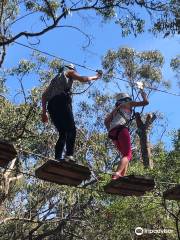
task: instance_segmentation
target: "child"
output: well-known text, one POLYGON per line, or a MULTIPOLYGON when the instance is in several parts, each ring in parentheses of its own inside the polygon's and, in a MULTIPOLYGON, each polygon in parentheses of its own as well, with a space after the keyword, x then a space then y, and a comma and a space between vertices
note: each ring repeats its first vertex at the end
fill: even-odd
POLYGON ((138 102, 134 101, 132 101, 131 97, 126 93, 122 93, 118 94, 116 98, 117 100, 115 106, 115 108, 111 113, 107 115, 104 122, 108 130, 108 136, 113 142, 116 147, 121 154, 122 158, 115 173, 112 176, 112 180, 115 180, 126 175, 128 164, 132 157, 131 143, 129 130, 127 126, 130 122, 132 110, 133 107, 145 106, 149 104, 146 94, 141 89, 141 95, 143 100, 138 102))

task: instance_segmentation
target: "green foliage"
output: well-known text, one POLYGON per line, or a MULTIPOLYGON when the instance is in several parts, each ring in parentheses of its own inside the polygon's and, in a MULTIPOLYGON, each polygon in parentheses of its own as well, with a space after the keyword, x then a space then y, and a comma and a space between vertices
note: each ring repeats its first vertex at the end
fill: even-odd
MULTIPOLYGON (((110 181, 111 173, 117 164, 117 153, 111 142, 107 138, 103 121, 113 104, 113 98, 106 89, 107 83, 102 82, 100 91, 92 87, 87 94, 87 100, 74 98, 75 112, 77 123, 76 157, 80 164, 89 164, 98 180, 93 177, 85 189, 61 186, 43 181, 33 177, 35 169, 46 161, 42 155, 48 158, 54 156, 54 147, 57 137, 55 130, 50 123, 45 127, 41 122, 41 112, 40 103, 42 91, 49 78, 54 76, 61 65, 56 59, 50 61, 39 55, 31 58, 31 60, 21 61, 19 65, 6 72, 6 78, 21 78, 22 87, 32 74, 39 79, 39 85, 29 90, 25 89, 25 98, 22 98, 23 94, 21 92, 21 104, 16 104, 5 99, 0 99, 1 110, 0 115, 0 137, 9 140, 13 140, 19 154, 19 160, 10 175, 11 178, 20 176, 20 171, 26 173, 17 180, 12 182, 5 200, 0 202, 1 211, 0 216, 0 234, 3 240, 38 239, 79 239, 83 238, 100 240, 105 239, 115 239, 120 240, 135 238, 134 229, 139 226, 144 228, 155 229, 172 228, 174 233, 165 236, 161 234, 153 236, 158 240, 164 238, 173 240, 177 240, 177 230, 173 217, 167 213, 166 208, 162 203, 161 194, 168 186, 161 182, 170 181, 179 182, 179 132, 174 136, 174 148, 170 153, 160 147, 154 148, 153 155, 155 167, 152 171, 145 169, 139 159, 139 152, 138 143, 128 173, 154 176, 156 181, 156 189, 142 197, 124 197, 109 195, 103 192, 104 185, 110 181)), ((116 61, 118 55, 122 57, 118 59, 122 64, 129 63, 135 75, 139 64, 145 61, 155 67, 161 66, 162 60, 159 56, 157 61, 145 54, 142 61, 135 61, 138 54, 133 49, 124 49, 118 53, 111 51, 112 63, 107 62, 107 67, 111 66, 115 67, 120 63, 116 61)), ((171 210, 171 203, 167 203, 167 207, 177 216, 178 206, 174 201, 174 206, 171 210)), ((1 183, 1 196, 3 196, 3 187, 1 183)), ((3 169, 0 174, 4 176, 3 169)))
POLYGON ((179 26, 179 1, 177 0, 171 1, 165 0, 162 5, 161 1, 156 0, 146 1, 148 0, 138 2, 134 0, 103 0, 95 2, 89 1, 81 1, 75 4, 70 2, 53 0, 41 1, 37 0, 33 1, 28 0, 18 1, 5 1, 1 3, 0 18, 1 24, 0 45, 1 47, 7 45, 24 36, 31 38, 42 35, 56 28, 62 19, 66 18, 70 12, 81 12, 84 10, 89 10, 91 14, 93 10, 96 14, 101 16, 102 21, 113 21, 120 26, 122 36, 127 36, 131 34, 135 36, 142 33, 147 30, 151 31, 155 35, 163 33, 164 37, 171 35, 179 34, 180 31, 179 26), (32 32, 32 25, 34 21, 39 22, 37 32, 32 32), (21 21, 28 21, 27 29, 21 28, 21 21), (17 33, 14 29, 18 29, 17 33), (31 19, 27 17, 32 16, 31 19))
POLYGON ((180 128, 176 133, 175 131, 175 136, 173 141, 174 143, 174 147, 177 153, 180 151, 180 128))
POLYGON ((179 88, 180 86, 180 55, 177 55, 176 57, 171 60, 170 66, 175 73, 175 77, 177 78, 178 82, 177 83, 179 88))
MULTIPOLYGON (((92 182, 86 183, 88 189, 72 188, 42 181, 34 177, 34 171, 50 157, 54 158, 54 147, 57 137, 55 130, 50 123, 44 126, 41 121, 41 94, 45 87, 61 68, 63 63, 57 59, 50 60, 36 52, 28 59, 21 60, 16 67, 6 70, 1 70, 0 83, 0 93, 6 93, 6 79, 11 79, 18 82, 17 93, 8 92, 7 97, 14 95, 19 96, 19 102, 11 101, 0 97, 0 137, 13 142, 18 152, 18 158, 11 172, 1 169, 0 174, 1 179, 0 192, 0 236, 3 240, 38 239, 54 240, 63 239, 69 240, 82 239, 113 240, 136 239, 134 229, 138 226, 145 228, 155 229, 172 228, 174 233, 167 235, 159 234, 152 237, 156 240, 166 239, 171 240, 177 240, 179 205, 175 202, 162 202, 162 192, 170 186, 164 182, 180 182, 179 148, 180 144, 179 130, 174 137, 174 149, 168 152, 160 146, 153 149, 153 158, 155 166, 153 170, 144 169, 143 165, 139 160, 139 146, 136 142, 137 148, 133 155, 133 160, 130 165, 129 174, 150 175, 155 177, 156 187, 153 192, 147 194, 143 197, 123 197, 107 195, 103 191, 103 186, 110 181, 111 173, 117 165, 118 155, 111 142, 107 138, 103 121, 107 113, 113 105, 113 97, 106 88, 110 79, 114 83, 118 92, 119 90, 113 77, 118 75, 120 79, 128 81, 127 87, 133 89, 133 82, 142 79, 151 86, 155 87, 166 83, 162 78, 161 70, 164 60, 160 52, 156 51, 148 51, 138 52, 133 49, 124 47, 116 51, 109 50, 103 61, 103 68, 109 73, 105 77, 106 82, 101 84, 101 92, 93 87, 87 95, 88 100, 73 100, 77 107, 75 112, 77 127, 76 157, 80 163, 91 167, 98 180, 91 178, 92 182), (25 83, 32 77, 39 79, 39 85, 28 90, 25 83)), ((0 32, 0 45, 4 45, 7 39, 14 41, 13 37, 23 36, 30 37, 37 35, 31 32, 31 20, 38 21, 38 31, 55 28, 61 19, 66 17, 69 8, 73 7, 72 11, 77 12, 86 9, 92 9, 106 21, 115 21, 121 28, 122 36, 141 34, 146 28, 147 16, 142 9, 149 11, 151 21, 151 30, 154 34, 162 33, 166 36, 179 33, 179 5, 177 0, 165 1, 162 5, 161 1, 107 0, 98 1, 95 3, 91 1, 81 1, 75 4, 70 2, 47 0, 49 1, 18 1, 1 1, 0 19, 1 23, 0 32), (15 28, 20 21, 25 21, 29 15, 33 17, 28 19, 28 29, 15 28)), ((179 74, 179 58, 178 56, 171 61, 171 68, 179 74)), ((75 84, 74 91, 81 89, 81 85, 75 84)))
POLYGON ((0 93, 6 93, 7 91, 5 84, 6 80, 2 75, 0 78, 0 93))
POLYGON ((143 33, 144 32, 145 24, 145 20, 138 18, 135 14, 133 15, 128 16, 128 14, 125 18, 121 18, 115 21, 116 24, 120 25, 122 33, 122 36, 125 37, 133 33, 135 37, 139 34, 143 33))
POLYGON ((176 56, 173 60, 172 58, 171 63, 170 65, 174 71, 180 72, 180 55, 176 56))
POLYGON ((179 35, 180 31, 180 27, 179 23, 180 11, 179 12, 180 8, 179 1, 177 0, 171 0, 173 1, 169 1, 169 5, 167 9, 164 5, 164 12, 160 18, 157 18, 157 20, 153 27, 152 32, 157 33, 164 33, 164 37, 166 37, 170 35, 175 33, 176 31, 179 35), (168 13, 169 9, 171 13, 171 15, 170 17, 168 13))
POLYGON ((167 81, 163 80, 162 73, 162 67, 164 62, 164 58, 160 52, 156 50, 152 51, 146 51, 138 52, 131 48, 125 47, 121 47, 117 51, 109 50, 105 56, 102 63, 106 73, 104 78, 105 82, 110 81, 115 84, 120 88, 120 81, 122 80, 127 82, 127 87, 130 87, 131 92, 135 91, 134 87, 135 87, 134 83, 140 80, 144 82, 145 86, 150 88, 145 90, 150 93, 152 91, 151 88, 157 88, 160 84, 165 87, 169 87, 167 81))
POLYGON ((9 71, 11 75, 17 75, 17 76, 21 75, 28 74, 34 70, 35 64, 36 63, 32 63, 32 62, 25 59, 23 60, 21 60, 18 65, 17 67, 13 68, 9 71))

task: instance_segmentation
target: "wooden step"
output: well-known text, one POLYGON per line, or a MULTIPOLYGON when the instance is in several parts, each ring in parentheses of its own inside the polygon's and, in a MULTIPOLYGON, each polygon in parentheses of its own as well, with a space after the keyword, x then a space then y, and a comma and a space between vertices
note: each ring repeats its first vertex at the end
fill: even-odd
POLYGON ((60 161, 52 160, 48 160, 48 161, 35 171, 35 175, 39 178, 43 180, 48 181, 62 185, 76 186, 80 184, 81 182, 90 178, 91 173, 88 167, 76 164, 72 162, 60 161))
POLYGON ((5 168, 11 160, 12 161, 17 155, 17 153, 13 145, 13 144, 10 143, 6 141, 2 140, 0 140, 0 167, 1 167, 5 168))
POLYGON ((174 187, 170 189, 169 189, 163 193, 163 197, 166 199, 171 200, 180 200, 180 184, 179 184, 174 187))
POLYGON ((129 175, 129 176, 122 177, 116 180, 113 180, 105 186, 104 185, 104 189, 106 193, 122 195, 123 196, 139 196, 144 195, 147 191, 151 191, 154 188, 155 184, 154 179, 150 177, 144 176, 129 175))

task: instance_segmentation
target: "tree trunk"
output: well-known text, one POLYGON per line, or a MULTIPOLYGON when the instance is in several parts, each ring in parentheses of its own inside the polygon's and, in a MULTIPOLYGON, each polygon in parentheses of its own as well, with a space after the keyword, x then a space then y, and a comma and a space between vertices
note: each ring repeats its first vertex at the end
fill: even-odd
POLYGON ((147 115, 145 123, 143 122, 139 113, 137 113, 135 114, 137 127, 137 133, 140 139, 141 154, 144 166, 147 168, 149 168, 148 167, 152 169, 153 167, 153 161, 151 157, 151 150, 150 143, 148 139, 149 129, 153 122, 156 118, 155 114, 152 115, 150 114, 147 115))

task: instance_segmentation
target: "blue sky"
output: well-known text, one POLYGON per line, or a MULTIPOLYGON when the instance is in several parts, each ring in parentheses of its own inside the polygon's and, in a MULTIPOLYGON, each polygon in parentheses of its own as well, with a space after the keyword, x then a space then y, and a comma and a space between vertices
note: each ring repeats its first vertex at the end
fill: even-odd
MULTIPOLYGON (((84 22, 76 13, 71 16, 69 15, 66 20, 66 25, 72 25, 78 27, 87 34, 89 34, 92 38, 92 43, 87 49, 83 50, 82 46, 87 44, 87 39, 79 32, 73 29, 67 28, 58 28, 39 38, 40 40, 39 49, 74 62, 84 65, 86 65, 94 69, 101 69, 101 59, 108 49, 113 49, 115 50, 123 46, 131 47, 138 51, 149 50, 159 50, 165 56, 165 62, 163 70, 164 79, 170 79, 172 83, 172 87, 171 92, 180 93, 180 90, 176 87, 175 73, 173 73, 169 67, 169 63, 171 58, 180 53, 180 39, 176 36, 173 38, 167 38, 165 39, 161 36, 155 37, 151 34, 142 34, 137 37, 131 36, 124 38, 121 37, 121 31, 120 27, 112 22, 106 24, 101 22, 99 17, 92 15, 93 17, 86 15, 87 19, 84 22)), ((179 109, 180 97, 173 96, 158 92, 154 92, 150 98, 150 104, 146 108, 147 112, 159 111, 164 115, 167 120, 168 126, 168 131, 179 128, 179 109)), ((5 66, 15 66, 20 59, 28 58, 28 56, 31 51, 15 44, 13 46, 9 47, 6 59, 5 66)), ((37 84, 35 79, 31 79, 26 83, 26 87, 29 88, 33 87, 37 84)), ((79 73, 85 75, 89 74, 90 75, 94 74, 93 72, 77 67, 79 73)), ((166 146, 170 148, 170 139, 167 131, 162 140, 166 142, 166 146)), ((10 89, 14 89, 17 83, 15 79, 7 82, 10 89)), ((29 21, 25 22, 19 23, 19 27, 14 29, 16 31, 20 27, 26 28, 29 21)), ((31 28, 35 31, 38 26, 38 22, 35 18, 31 28)), ((17 40, 26 44, 29 43, 24 38, 17 40)), ((33 43, 37 41, 29 39, 28 40, 33 43)), ((154 141, 158 140, 157 136, 154 141)))

